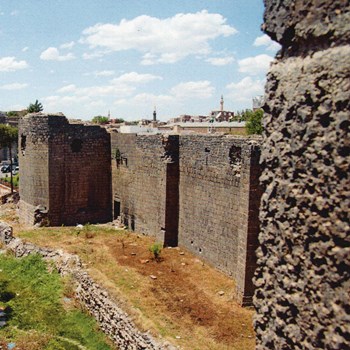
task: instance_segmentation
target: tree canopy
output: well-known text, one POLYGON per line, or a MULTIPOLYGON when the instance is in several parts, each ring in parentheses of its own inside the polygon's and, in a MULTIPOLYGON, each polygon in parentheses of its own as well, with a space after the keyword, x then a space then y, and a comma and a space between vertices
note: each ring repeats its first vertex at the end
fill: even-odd
POLYGON ((37 113, 43 111, 43 107, 41 103, 36 100, 34 104, 31 103, 28 107, 27 109, 28 113, 37 113))
POLYGON ((11 170, 10 175, 11 188, 11 192, 12 194, 14 190, 13 185, 13 176, 12 172, 13 168, 12 155, 12 146, 14 142, 18 142, 18 129, 14 127, 8 125, 2 124, 0 124, 0 148, 2 147, 6 147, 9 149, 11 170))
POLYGON ((109 122, 109 118, 105 116, 96 116, 92 118, 92 122, 96 124, 107 124, 109 122))
POLYGON ((247 133, 248 135, 255 134, 262 134, 263 130, 262 121, 263 114, 263 110, 262 109, 258 109, 254 111, 246 111, 245 113, 246 127, 247 133))
POLYGON ((0 124, 0 147, 11 147, 14 142, 17 142, 18 136, 18 129, 14 127, 8 125, 2 124, 0 124))

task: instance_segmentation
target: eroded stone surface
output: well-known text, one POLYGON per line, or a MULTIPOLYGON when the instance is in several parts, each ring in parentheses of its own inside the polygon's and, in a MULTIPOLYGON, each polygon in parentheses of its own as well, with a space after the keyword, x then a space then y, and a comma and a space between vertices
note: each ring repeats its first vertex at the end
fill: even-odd
POLYGON ((348 1, 266 1, 265 28, 270 35, 278 39, 284 46, 269 72, 266 88, 265 125, 264 143, 262 149, 262 164, 264 169, 261 180, 266 189, 263 195, 260 217, 262 229, 258 254, 258 268, 255 281, 257 288, 254 301, 257 311, 255 322, 258 349, 350 349, 350 230, 349 226, 350 190, 350 141, 349 137, 350 115, 350 52, 349 39, 350 27, 349 16, 350 6, 348 1))

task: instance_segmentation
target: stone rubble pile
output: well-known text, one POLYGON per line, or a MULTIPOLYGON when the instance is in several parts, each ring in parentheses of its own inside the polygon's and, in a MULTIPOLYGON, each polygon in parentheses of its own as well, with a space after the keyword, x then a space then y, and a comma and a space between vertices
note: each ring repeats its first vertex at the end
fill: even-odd
POLYGON ((13 236, 11 227, 5 223, 0 222, 0 242, 4 244, 8 250, 12 251, 16 257, 23 257, 32 254, 39 254, 46 260, 52 261, 60 274, 65 275, 70 274, 77 285, 76 292, 76 297, 86 308, 90 313, 98 322, 102 331, 110 337, 119 350, 175 350, 176 348, 167 342, 163 344, 158 343, 149 333, 143 333, 138 330, 130 318, 116 303, 103 288, 93 281, 87 272, 83 270, 81 261, 77 255, 68 254, 61 250, 55 250, 47 248, 42 248, 30 243, 27 243, 20 239, 13 236))

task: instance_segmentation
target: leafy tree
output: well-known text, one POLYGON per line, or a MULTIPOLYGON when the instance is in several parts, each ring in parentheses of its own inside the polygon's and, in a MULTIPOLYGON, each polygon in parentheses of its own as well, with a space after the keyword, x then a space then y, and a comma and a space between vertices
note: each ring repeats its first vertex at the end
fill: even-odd
POLYGON ((109 118, 104 116, 96 116, 92 118, 92 121, 93 123, 102 125, 103 124, 108 124, 109 120, 109 118))
POLYGON ((0 147, 7 147, 9 150, 10 164, 11 170, 10 174, 11 180, 11 193, 13 193, 13 177, 12 170, 13 166, 12 153, 12 146, 14 142, 18 142, 18 129, 14 127, 7 125, 0 125, 0 147))
POLYGON ((246 111, 247 114, 246 125, 247 134, 251 135, 252 134, 262 134, 263 130, 262 121, 263 114, 263 110, 262 109, 258 109, 254 111, 249 111, 249 113, 246 111))
POLYGON ((235 115, 235 120, 240 121, 248 121, 253 114, 254 112, 252 110, 248 109, 245 110, 237 111, 235 115))
POLYGON ((27 109, 28 113, 37 113, 42 111, 43 109, 43 107, 41 103, 36 100, 34 104, 31 103, 27 109))
POLYGON ((17 112, 15 111, 10 111, 6 113, 8 117, 14 117, 18 116, 17 112))

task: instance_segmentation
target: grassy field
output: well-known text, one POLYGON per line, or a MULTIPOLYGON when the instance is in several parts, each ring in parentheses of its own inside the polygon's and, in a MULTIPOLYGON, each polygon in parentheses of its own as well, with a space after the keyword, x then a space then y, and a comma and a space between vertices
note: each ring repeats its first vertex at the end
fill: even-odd
POLYGON ((140 235, 124 230, 119 230, 107 225, 86 225, 80 229, 73 227, 32 228, 20 226, 14 212, 15 205, 0 206, 0 219, 14 226, 14 235, 41 246, 64 249, 65 251, 79 255, 92 278, 106 289, 132 318, 141 331, 149 331, 155 336, 169 341, 185 350, 255 350, 255 337, 252 324, 253 309, 239 307, 234 297, 235 286, 234 281, 182 248, 163 249, 156 260, 149 249, 155 241, 150 237, 140 235))
POLYGON ((48 272, 47 268, 41 257, 33 255, 22 259, 15 259, 14 257, 0 254, 0 309, 6 314, 7 324, 0 329, 0 348, 7 349, 9 344, 15 345, 15 350, 92 350, 106 350, 113 349, 108 344, 104 335, 98 331, 96 323, 92 318, 81 311, 72 298, 70 286, 67 280, 62 280, 56 272, 48 272))
MULTIPOLYGON (((19 185, 19 174, 15 174, 17 175, 13 175, 13 183, 14 187, 18 187, 19 185)), ((10 184, 11 178, 10 179, 10 174, 8 174, 8 176, 1 179, 5 182, 9 184, 10 184)))

